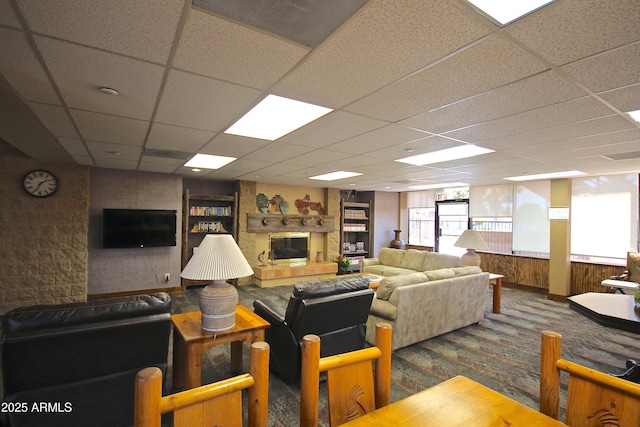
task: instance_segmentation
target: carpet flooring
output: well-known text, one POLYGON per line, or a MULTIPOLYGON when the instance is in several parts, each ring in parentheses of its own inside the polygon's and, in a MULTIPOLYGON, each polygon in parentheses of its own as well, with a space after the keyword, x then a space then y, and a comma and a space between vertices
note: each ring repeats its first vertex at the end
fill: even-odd
MULTIPOLYGON (((622 373, 627 359, 640 357, 640 335, 602 326, 569 309, 568 304, 551 301, 544 295, 503 287, 501 314, 492 313, 491 290, 487 299, 485 317, 482 322, 395 351, 392 358, 391 400, 395 401, 458 375, 464 375, 534 409, 539 410, 540 333, 544 330, 553 330, 563 335, 563 357, 567 359, 607 373, 622 373)), ((269 426, 293 426, 299 423, 299 386, 281 381, 276 375, 271 375, 269 391, 269 426)), ((229 345, 215 347, 203 355, 203 383, 213 382, 229 377, 229 345)), ((286 305, 292 287, 261 288, 251 285, 239 287, 240 303, 252 309, 253 300, 268 299, 286 305)), ((173 311, 177 313, 198 310, 198 288, 194 287, 185 292, 173 295, 173 311)), ((320 384, 320 426, 327 426, 326 391, 320 384)), ((248 344, 244 345, 244 369, 248 370, 248 344)), ((560 404, 564 405, 565 389, 560 404)))

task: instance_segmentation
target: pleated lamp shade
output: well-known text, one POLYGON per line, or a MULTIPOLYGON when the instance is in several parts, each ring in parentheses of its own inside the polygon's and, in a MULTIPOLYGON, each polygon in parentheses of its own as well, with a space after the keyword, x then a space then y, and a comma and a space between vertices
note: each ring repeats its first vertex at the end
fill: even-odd
POLYGON ((467 248, 467 252, 461 256, 461 264, 467 266, 480 266, 481 260, 479 255, 475 251, 475 249, 489 249, 479 232, 475 230, 465 230, 459 238, 454 244, 455 247, 467 248))
POLYGON ((255 274, 252 268, 249 264, 232 236, 228 234, 207 234, 185 267, 181 274, 182 278, 193 280, 221 280, 234 279, 249 276, 255 274))
POLYGON ((254 272, 231 235, 225 234, 207 234, 181 273, 182 278, 193 280, 210 280, 214 281, 200 292, 200 308, 202 313, 201 324, 202 329, 209 332, 217 332, 232 329, 235 325, 235 313, 238 302, 238 293, 234 286, 226 282, 226 280, 252 275, 254 272))

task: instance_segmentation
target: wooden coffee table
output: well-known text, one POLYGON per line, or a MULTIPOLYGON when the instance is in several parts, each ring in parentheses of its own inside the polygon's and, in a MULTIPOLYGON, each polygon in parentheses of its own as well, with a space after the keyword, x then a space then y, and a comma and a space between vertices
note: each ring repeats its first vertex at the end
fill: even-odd
POLYGON ((640 333, 640 317, 634 308, 635 299, 633 295, 602 293, 591 292, 568 297, 569 307, 592 320, 602 325, 619 329, 635 333, 640 333))
POLYGON ((178 389, 183 387, 187 389, 201 386, 201 364, 203 352, 217 345, 231 343, 231 373, 238 373, 242 368, 242 342, 249 342, 264 341, 265 331, 270 325, 267 321, 263 319, 244 306, 238 305, 236 309, 236 325, 230 330, 219 332, 208 332, 201 329, 201 311, 172 315, 172 321, 174 330, 173 341, 173 388, 178 389))

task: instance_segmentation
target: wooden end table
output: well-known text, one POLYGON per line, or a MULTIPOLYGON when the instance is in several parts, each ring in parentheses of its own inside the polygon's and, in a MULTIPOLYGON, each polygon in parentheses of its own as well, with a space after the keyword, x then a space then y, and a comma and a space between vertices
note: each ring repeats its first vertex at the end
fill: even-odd
POLYGON ((267 321, 263 319, 244 306, 238 305, 236 309, 236 322, 234 327, 226 331, 216 332, 208 332, 201 329, 201 311, 172 315, 172 321, 174 330, 173 341, 173 387, 190 389, 201 386, 201 361, 203 352, 217 345, 231 343, 231 372, 236 373, 242 370, 242 342, 249 342, 264 341, 265 331, 270 325, 267 321))
POLYGON ((502 280, 505 276, 503 275, 490 273, 489 279, 489 283, 493 286, 493 313, 501 313, 501 292, 502 280))

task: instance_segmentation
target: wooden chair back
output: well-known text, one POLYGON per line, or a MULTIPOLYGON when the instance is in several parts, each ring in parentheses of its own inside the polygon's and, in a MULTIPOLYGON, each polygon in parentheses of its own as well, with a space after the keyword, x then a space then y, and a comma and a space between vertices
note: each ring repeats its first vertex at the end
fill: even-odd
POLYGON ((559 419, 560 401, 561 371, 569 373, 566 409, 565 424, 574 427, 601 426, 637 426, 640 419, 640 384, 621 379, 566 360, 561 358, 562 348, 562 338, 560 334, 550 331, 543 331, 541 349, 540 394, 540 411, 545 414, 555 419, 559 419))
POLYGON ((390 324, 381 322, 376 325, 376 346, 341 354, 320 358, 320 338, 315 335, 306 335, 302 340, 300 425, 306 427, 317 427, 318 420, 319 381, 321 372, 327 372, 327 385, 328 408, 331 426, 335 427, 376 409, 388 405, 390 401, 391 363, 391 348, 392 330, 390 324), (375 380, 372 364, 375 363, 375 380))
POLYGON ((173 412, 174 427, 234 426, 243 427, 242 406, 242 390, 248 388, 248 422, 250 427, 267 427, 268 415, 269 346, 266 342, 256 342, 251 345, 249 373, 166 396, 162 397, 162 372, 157 368, 145 368, 137 374, 135 386, 135 398, 134 427, 161 427, 161 414, 173 412))

